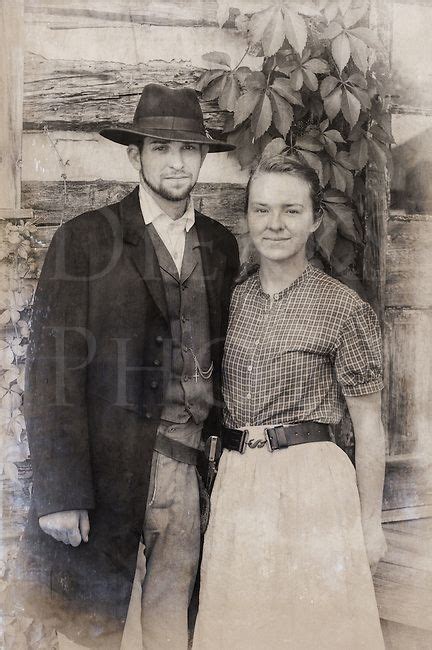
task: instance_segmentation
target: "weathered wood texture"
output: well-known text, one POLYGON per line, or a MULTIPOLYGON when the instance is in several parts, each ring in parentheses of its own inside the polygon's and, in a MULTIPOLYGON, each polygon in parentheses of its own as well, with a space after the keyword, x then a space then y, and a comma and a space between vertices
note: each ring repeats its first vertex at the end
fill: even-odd
MULTIPOLYGON (((216 0, 163 0, 148 2, 141 0, 110 0, 109 4, 104 0, 68 0, 67 4, 62 0, 26 0, 27 21, 34 23, 51 23, 55 16, 56 24, 63 28, 74 29, 88 25, 97 27, 106 25, 107 22, 121 24, 125 22, 130 22, 139 24, 185 26, 195 27, 200 26, 218 26, 217 13, 218 6, 216 0)), ((262 6, 262 0, 240 0, 236 5, 245 7, 262 6)), ((232 19, 228 24, 232 26, 232 19)))
MULTIPOLYGON (((383 323, 384 316, 384 293, 386 269, 386 225, 388 213, 388 203, 389 179, 386 173, 377 172, 370 168, 367 171, 366 179, 368 190, 366 205, 367 213, 365 233, 365 244, 363 266, 363 278, 369 299, 383 323)), ((391 19, 391 9, 387 0, 377 0, 371 4, 370 19, 371 27, 377 31, 382 47, 377 53, 377 71, 380 76, 387 74, 390 67, 390 50, 392 24, 391 19)))
POLYGON ((385 351, 388 400, 388 418, 387 425, 392 434, 389 446, 389 455, 408 454, 423 454, 425 461, 429 462, 432 457, 432 439, 430 432, 432 417, 432 402, 431 398, 432 386, 432 310, 386 309, 385 351))
MULTIPOLYGON (((135 108, 144 85, 151 83, 162 83, 173 88, 186 87, 194 87, 202 71, 188 61, 153 60, 144 63, 130 64, 113 61, 61 60, 51 60, 35 54, 27 54, 25 64, 24 124, 25 130, 37 130, 43 128, 88 131, 94 131, 107 124, 126 125, 132 121, 135 108)), ((210 128, 219 129, 223 128, 225 115, 216 102, 201 102, 206 124, 210 128)))
POLYGON ((24 13, 23 0, 16 0, 12 2, 0 2, 0 207, 7 208, 20 208, 21 157, 21 134, 23 87, 23 45, 24 41, 23 26, 23 17, 24 13))
MULTIPOLYGON (((102 180, 138 182, 138 174, 128 160, 126 147, 112 142, 96 133, 84 133, 68 131, 53 132, 49 130, 42 132, 28 132, 23 134, 23 181, 61 181, 65 179, 71 181, 87 181, 102 180)), ((246 184, 248 176, 247 171, 242 171, 238 162, 233 154, 223 153, 211 153, 205 159, 200 174, 200 182, 233 183, 241 183, 246 184)))
POLYGON ((432 216, 424 215, 392 217, 388 224, 388 242, 386 288, 386 305, 398 307, 407 306, 426 309, 432 308, 432 259, 431 255, 432 239, 432 216))
MULTIPOLYGON (((384 626, 385 640, 390 636, 395 643, 398 638, 397 631, 404 633, 402 639, 410 638, 415 639, 432 642, 432 564, 430 551, 432 540, 431 519, 417 522, 403 522, 396 524, 386 524, 384 528, 388 547, 384 560, 379 563, 374 582, 379 610, 381 618, 409 628, 405 630, 384 626)), ((419 650, 428 648, 432 645, 385 645, 390 648, 419 650)))
MULTIPOLYGON (((23 206, 32 207, 39 223, 56 225, 86 211, 118 201, 136 186, 136 183, 114 183, 107 181, 98 181, 93 183, 87 182, 68 182, 64 183, 54 182, 41 183, 37 182, 23 182, 22 187, 22 198, 23 206)), ((228 226, 236 235, 244 232, 243 214, 244 210, 244 189, 243 185, 207 183, 198 183, 193 193, 195 205, 198 210, 228 226)))
MULTIPOLYGON (((86 131, 95 130, 108 122, 122 124, 130 122, 140 93, 144 84, 153 81, 161 82, 173 87, 194 86, 203 68, 208 67, 202 58, 203 53, 221 49, 231 55, 234 66, 244 54, 247 44, 242 36, 228 25, 222 30, 218 28, 216 19, 217 5, 215 1, 195 0, 191 2, 130 2, 118 1, 108 4, 94 1, 90 2, 33 2, 26 2, 26 47, 25 70, 24 123, 26 129, 57 128, 86 131)), ((209 127, 217 128, 222 126, 225 117, 216 103, 203 102, 203 108, 209 127)), ((244 63, 256 67, 262 60, 247 56, 244 63)), ((259 1, 242 4, 259 6, 259 1)))

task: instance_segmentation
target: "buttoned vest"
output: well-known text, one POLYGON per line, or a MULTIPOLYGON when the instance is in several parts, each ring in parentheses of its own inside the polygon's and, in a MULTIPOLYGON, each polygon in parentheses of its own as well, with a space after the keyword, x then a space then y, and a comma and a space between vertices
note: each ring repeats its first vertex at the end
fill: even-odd
POLYGON ((198 237, 195 225, 186 233, 185 246, 180 277, 171 256, 153 225, 149 224, 147 228, 157 256, 163 280, 166 296, 172 336, 172 345, 170 357, 170 368, 166 369, 164 400, 161 419, 176 423, 183 423, 188 421, 191 416, 196 423, 202 423, 206 419, 213 401, 213 377, 203 378, 200 372, 208 371, 211 365, 208 302, 198 237))

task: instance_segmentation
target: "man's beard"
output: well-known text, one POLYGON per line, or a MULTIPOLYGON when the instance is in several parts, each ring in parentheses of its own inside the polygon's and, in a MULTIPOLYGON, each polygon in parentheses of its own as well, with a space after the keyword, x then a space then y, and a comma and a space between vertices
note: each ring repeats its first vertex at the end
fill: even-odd
POLYGON ((146 176, 144 170, 141 168, 142 175, 145 182, 152 191, 164 199, 169 201, 176 202, 181 201, 188 198, 192 190, 196 183, 191 183, 188 187, 183 190, 179 192, 171 191, 165 188, 161 184, 158 186, 154 185, 146 176))

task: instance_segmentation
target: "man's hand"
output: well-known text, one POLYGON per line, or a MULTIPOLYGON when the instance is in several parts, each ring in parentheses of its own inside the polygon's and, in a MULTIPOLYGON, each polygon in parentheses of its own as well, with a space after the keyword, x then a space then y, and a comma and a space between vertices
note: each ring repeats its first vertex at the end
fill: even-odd
POLYGON ((385 554, 387 549, 387 545, 381 524, 380 522, 372 523, 367 523, 363 522, 363 530, 366 550, 372 575, 375 572, 379 562, 385 554))
POLYGON ((90 529, 89 519, 87 510, 73 510, 54 513, 43 516, 39 518, 39 524, 42 530, 47 534, 51 536, 55 539, 64 543, 76 547, 83 541, 88 543, 88 537, 90 529))

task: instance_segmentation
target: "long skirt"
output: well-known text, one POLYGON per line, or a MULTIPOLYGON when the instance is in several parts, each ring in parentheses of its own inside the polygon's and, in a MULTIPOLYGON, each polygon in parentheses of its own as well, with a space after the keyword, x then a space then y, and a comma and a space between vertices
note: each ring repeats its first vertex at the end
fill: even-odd
POLYGON ((344 452, 332 442, 306 443, 269 454, 266 448, 246 450, 245 454, 224 450, 212 496, 211 520, 204 540, 199 608, 192 650, 361 650, 382 650, 384 646, 372 579, 365 548, 360 516, 360 506, 355 469, 344 452))

